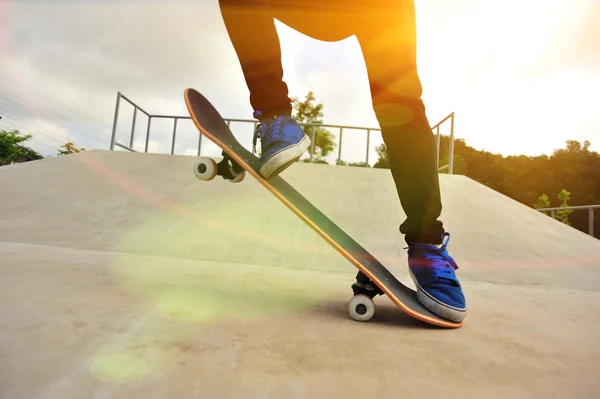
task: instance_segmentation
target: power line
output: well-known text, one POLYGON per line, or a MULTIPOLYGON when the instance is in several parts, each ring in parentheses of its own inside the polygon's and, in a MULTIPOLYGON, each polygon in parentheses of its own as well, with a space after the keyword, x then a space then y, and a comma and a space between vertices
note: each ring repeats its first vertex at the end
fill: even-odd
POLYGON ((12 117, 8 120, 14 124, 18 124, 28 131, 35 131, 40 132, 44 135, 46 135, 60 142, 64 142, 64 138, 60 137, 49 131, 33 125, 26 125, 25 123, 16 121, 20 119, 11 114, 11 111, 1 108, 0 109, 5 115, 12 117))
POLYGON ((86 115, 64 103, 60 102, 53 98, 51 98, 44 94, 27 86, 11 77, 7 75, 0 72, 0 76, 1 75, 32 92, 54 103, 61 105, 66 108, 70 110, 74 113, 79 115, 86 119, 92 120, 98 124, 106 127, 112 130, 112 126, 107 125, 106 122, 101 122, 90 116, 86 115))
MULTIPOLYGON (((32 126, 28 126, 21 122, 15 120, 9 119, 4 118, 4 120, 14 128, 16 125, 20 126, 25 130, 29 132, 38 134, 41 136, 45 136, 61 144, 59 147, 51 145, 41 140, 39 137, 32 134, 32 140, 40 143, 47 147, 58 150, 60 146, 64 145, 64 139, 58 137, 50 132, 42 130, 41 128, 32 126)), ((6 115, 11 115, 4 109, 0 108, 0 112, 2 112, 6 115)), ((19 129, 13 129, 16 130, 21 130, 19 129)))
MULTIPOLYGON (((11 77, 5 74, 0 72, 0 76, 2 76, 18 85, 43 98, 54 104, 56 104, 71 111, 72 113, 77 115, 85 121, 91 121, 98 125, 105 127, 111 131, 112 127, 89 116, 84 114, 69 106, 61 102, 27 86, 11 77)), ((55 111, 52 111, 46 108, 37 106, 39 108, 48 113, 68 121, 72 121, 74 118, 67 117, 63 114, 60 114, 55 111)), ((109 143, 107 139, 98 136, 89 132, 78 131, 81 133, 90 136, 106 145, 109 143)), ((15 93, 15 92, 0 88, 1 91, 13 97, 23 99, 23 97, 15 93)), ((6 97, 6 101, 10 101, 26 109, 27 109, 27 106, 10 100, 6 97)))
MULTIPOLYGON (((85 136, 87 136, 100 142, 103 144, 108 144, 108 141, 90 132, 86 132, 80 129, 74 128, 71 129, 85 136)), ((56 116, 72 125, 73 121, 64 116, 60 115, 55 112, 39 107, 42 111, 56 116)), ((7 98, 3 98, 4 101, 9 102, 29 112, 29 108, 25 104, 7 98)), ((0 88, 0 91, 13 95, 14 93, 9 92, 0 88)))

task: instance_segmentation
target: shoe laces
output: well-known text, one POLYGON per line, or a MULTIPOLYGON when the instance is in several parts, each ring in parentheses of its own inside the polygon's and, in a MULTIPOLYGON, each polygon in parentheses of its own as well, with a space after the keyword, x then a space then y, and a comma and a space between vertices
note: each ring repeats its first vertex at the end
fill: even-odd
POLYGON ((411 267, 415 268, 418 270, 427 270, 429 277, 433 280, 441 277, 453 280, 453 270, 458 269, 458 266, 454 259, 450 256, 446 250, 450 237, 449 233, 445 232, 442 236, 443 237, 442 246, 437 248, 437 245, 417 243, 411 244, 408 248, 410 253, 415 251, 420 255, 411 260, 411 267))
POLYGON ((255 111, 253 115, 259 122, 256 127, 254 131, 253 140, 253 153, 256 153, 256 146, 258 139, 267 139, 267 142, 271 142, 278 139, 283 125, 283 116, 274 115, 271 117, 264 117, 261 111, 255 111))

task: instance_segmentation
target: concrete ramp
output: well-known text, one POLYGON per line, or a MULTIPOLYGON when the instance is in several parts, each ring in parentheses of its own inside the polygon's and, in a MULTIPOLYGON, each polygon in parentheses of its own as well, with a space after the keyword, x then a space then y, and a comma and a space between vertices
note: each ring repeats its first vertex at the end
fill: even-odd
MULTIPOLYGON (((100 151, 89 151, 79 154, 2 167, 0 173, 0 307, 3 327, 0 332, 0 398, 123 397, 358 397, 381 395, 420 397, 441 394, 451 397, 594 397, 598 391, 600 306, 600 242, 462 176, 440 175, 444 207, 442 219, 452 235, 449 250, 457 261, 470 308, 464 328, 451 331, 434 329, 407 318, 385 298, 379 298, 376 317, 365 325, 348 318, 346 306, 356 269, 251 177, 236 185, 218 178, 209 183, 197 181, 191 172, 194 157, 100 151)), ((406 253, 398 227, 404 217, 389 170, 370 169, 298 163, 283 176, 334 221, 368 249, 407 284, 406 253)))

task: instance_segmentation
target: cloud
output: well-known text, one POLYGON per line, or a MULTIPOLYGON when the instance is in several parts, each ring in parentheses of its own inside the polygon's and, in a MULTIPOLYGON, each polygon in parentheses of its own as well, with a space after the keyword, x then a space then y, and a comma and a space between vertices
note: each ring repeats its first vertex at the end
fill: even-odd
MULTIPOLYGON (((39 120, 61 126, 78 146, 107 149, 112 127, 116 95, 119 90, 152 114, 187 115, 182 91, 192 86, 205 94, 225 117, 251 118, 249 95, 241 69, 223 23, 217 1, 131 1, 63 1, 58 5, 39 1, 3 1, 1 11, 0 95, 14 102, 4 104, 6 118, 0 121, 0 128, 17 124, 25 132, 28 127, 51 145, 62 145, 40 130, 39 120)), ((596 0, 544 1, 495 0, 486 2, 463 0, 450 3, 440 1, 417 1, 420 75, 423 81, 425 101, 431 123, 456 110, 456 134, 475 147, 508 154, 549 152, 570 138, 592 140, 592 149, 600 149, 600 117, 594 107, 600 87, 600 32, 597 24, 600 5, 596 0)), ((277 22, 282 45, 282 61, 291 96, 303 97, 310 89, 324 106, 326 123, 378 127, 372 108, 366 72, 359 45, 353 37, 334 43, 318 42, 277 22)), ((161 152, 170 152, 172 121, 153 121, 151 146, 161 152)), ((189 154, 197 150, 197 129, 180 122, 175 150, 189 154)), ((343 155, 351 160, 364 156, 364 134, 345 134, 343 155)), ((119 119, 118 140, 129 142, 132 110, 124 105, 119 119)), ((252 127, 239 125, 235 131, 246 146, 251 146, 252 127)), ((135 136, 145 139, 145 123, 139 115, 135 136)))
POLYGON ((2 88, 11 92, 12 98, 29 107, 29 115, 19 114, 21 123, 34 116, 43 96, 52 97, 52 103, 43 105, 45 109, 58 110, 73 116, 72 108, 91 120, 102 121, 104 138, 109 141, 117 91, 121 91, 143 108, 154 114, 188 115, 182 98, 185 87, 196 87, 206 94, 225 115, 252 115, 248 102, 248 93, 239 64, 224 27, 217 2, 186 2, 154 4, 123 3, 109 2, 65 3, 61 6, 39 2, 13 3, 9 7, 8 41, 0 64, 2 88))
POLYGON ((232 61, 234 55, 228 42, 216 2, 187 2, 145 5, 116 3, 108 4, 99 3, 69 4, 60 8, 53 4, 35 2, 12 5, 10 34, 11 38, 10 53, 16 59, 70 85, 103 90, 109 87, 149 86, 155 89, 185 84, 190 80, 197 80, 200 71, 218 77, 237 66, 232 61))

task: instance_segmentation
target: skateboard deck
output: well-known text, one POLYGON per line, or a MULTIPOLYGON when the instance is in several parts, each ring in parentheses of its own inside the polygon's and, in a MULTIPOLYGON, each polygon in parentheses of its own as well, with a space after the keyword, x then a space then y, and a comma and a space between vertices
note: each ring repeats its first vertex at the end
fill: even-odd
POLYGON ((208 100, 196 90, 189 88, 185 90, 184 98, 191 117, 199 131, 223 150, 223 161, 217 166, 211 159, 212 164, 201 160, 195 167, 196 176, 204 180, 209 180, 220 173, 225 178, 238 182, 244 177, 242 168, 252 176, 351 263, 379 289, 362 292, 353 285, 354 295, 349 304, 349 312, 355 320, 366 321, 372 317, 374 310, 373 298, 378 294, 385 294, 403 311, 411 317, 430 324, 447 328, 457 328, 462 326, 463 322, 454 322, 438 316, 431 312, 418 301, 414 290, 406 286, 396 279, 392 273, 372 255, 332 221, 281 177, 278 175, 265 179, 259 174, 259 160, 257 156, 242 146, 234 136, 223 118, 208 100), (224 173, 223 162, 230 161, 235 166, 224 173), (207 176, 207 170, 212 171, 212 175, 207 176), (204 177, 199 177, 198 173, 202 173, 204 177), (199 164, 202 170, 198 172, 199 164))

